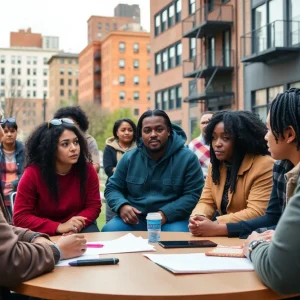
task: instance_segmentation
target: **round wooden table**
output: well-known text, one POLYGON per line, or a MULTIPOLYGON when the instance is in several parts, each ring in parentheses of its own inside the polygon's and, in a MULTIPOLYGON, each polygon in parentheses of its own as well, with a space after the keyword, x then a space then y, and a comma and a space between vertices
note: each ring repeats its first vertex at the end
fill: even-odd
MULTIPOLYGON (((205 299, 240 299, 246 300, 271 299, 279 299, 278 295, 263 285, 254 272, 245 272, 175 275, 160 267, 148 259, 144 257, 142 253, 101 255, 101 257, 117 257, 120 261, 118 265, 93 266, 81 267, 56 267, 53 272, 41 276, 26 282, 13 290, 17 292, 27 295, 49 299, 95 300, 128 299, 156 300, 169 298, 194 300, 205 299)), ((113 232, 109 233, 96 233, 84 234, 89 241, 101 241, 114 239, 123 236, 127 232, 113 232)), ((162 232, 160 240, 181 240, 202 239, 193 237, 189 233, 176 233, 162 232)), ((182 253, 205 252, 208 248, 170 249, 165 249, 156 244, 157 253, 182 253)), ((209 238, 209 239, 223 245, 241 245, 244 240, 219 237, 209 238)), ((135 236, 147 237, 147 232, 133 232, 135 236)))

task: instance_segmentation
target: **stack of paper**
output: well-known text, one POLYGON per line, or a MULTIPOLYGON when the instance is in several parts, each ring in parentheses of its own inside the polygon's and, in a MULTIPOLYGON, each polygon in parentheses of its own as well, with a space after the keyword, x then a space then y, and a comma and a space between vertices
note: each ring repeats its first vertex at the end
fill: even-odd
POLYGON ((219 257, 207 256, 203 253, 192 253, 190 254, 162 254, 164 255, 156 254, 143 254, 148 258, 157 264, 165 268, 174 273, 184 274, 191 273, 206 273, 227 272, 250 271, 254 270, 252 263, 246 258, 239 258, 219 257))
MULTIPOLYGON (((148 244, 148 240, 141 237, 137 237, 130 233, 129 233, 119 238, 114 240, 108 241, 103 241, 91 242, 88 244, 101 244, 104 246, 101 248, 87 248, 87 251, 80 257, 77 259, 92 259, 99 258, 99 254, 111 254, 122 253, 137 252, 141 252, 156 251, 153 245, 148 244)), ((76 259, 72 259, 70 260, 64 260, 59 262, 56 266, 67 266, 69 262, 76 259)))

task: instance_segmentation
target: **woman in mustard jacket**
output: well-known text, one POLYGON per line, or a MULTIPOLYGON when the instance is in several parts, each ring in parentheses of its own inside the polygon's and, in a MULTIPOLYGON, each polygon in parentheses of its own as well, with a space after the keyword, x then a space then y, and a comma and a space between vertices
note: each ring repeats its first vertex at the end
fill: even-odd
POLYGON ((208 174, 202 194, 198 203, 192 213, 189 224, 190 232, 195 235, 200 236, 210 236, 223 235, 221 230, 226 230, 225 224, 230 222, 232 223, 255 218, 264 215, 270 197, 272 186, 272 169, 275 161, 268 155, 268 148, 264 137, 267 131, 266 127, 256 114, 245 111, 222 111, 215 114, 209 123, 206 129, 206 141, 210 146, 211 163, 208 170, 208 174), (217 210, 219 214, 216 218, 215 222, 210 221, 215 217, 217 210))

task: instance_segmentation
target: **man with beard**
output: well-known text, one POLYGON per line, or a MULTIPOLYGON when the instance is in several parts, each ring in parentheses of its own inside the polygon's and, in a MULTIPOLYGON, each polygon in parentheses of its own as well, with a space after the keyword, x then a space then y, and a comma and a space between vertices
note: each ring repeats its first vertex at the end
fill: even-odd
POLYGON ((117 215, 105 225, 102 231, 140 231, 147 230, 146 217, 147 213, 154 212, 160 213, 162 217, 162 231, 172 231, 181 232, 188 231, 188 221, 189 215, 195 206, 201 194, 204 183, 202 171, 196 155, 184 146, 186 139, 184 131, 178 126, 171 123, 167 114, 161 110, 149 110, 140 117, 137 127, 137 148, 125 153, 119 162, 113 175, 106 186, 105 197, 109 205, 117 215))

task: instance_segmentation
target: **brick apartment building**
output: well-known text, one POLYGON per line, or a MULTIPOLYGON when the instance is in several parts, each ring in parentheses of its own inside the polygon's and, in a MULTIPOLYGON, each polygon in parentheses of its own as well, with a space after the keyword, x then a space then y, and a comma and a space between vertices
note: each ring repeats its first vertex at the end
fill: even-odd
POLYGON ((243 65, 239 62, 240 53, 239 44, 241 16, 236 0, 177 0, 173 1, 167 0, 151 1, 150 13, 151 21, 151 47, 153 67, 151 74, 151 87, 152 107, 166 110, 172 121, 182 126, 190 139, 193 130, 198 126, 198 121, 202 112, 206 110, 237 109, 242 109, 244 104, 242 100, 243 94, 243 65))
POLYGON ((138 116, 146 110, 150 108, 150 46, 149 48, 150 38, 149 33, 141 32, 116 31, 111 33, 105 38, 101 42, 97 41, 89 44, 79 55, 79 66, 80 70, 79 81, 79 103, 88 102, 92 102, 99 103, 105 110, 112 111, 121 108, 132 108, 133 114, 138 116))
POLYGON ((111 31, 115 31, 118 30, 121 26, 134 22, 134 19, 130 17, 113 17, 95 16, 91 16, 88 20, 88 44, 92 43, 94 41, 101 40, 107 36, 111 31))
POLYGON ((49 68, 49 95, 47 103, 47 119, 50 119, 58 108, 62 106, 72 105, 77 104, 78 98, 78 85, 79 73, 78 58, 78 54, 61 52, 54 55, 50 58, 48 62, 49 68))
POLYGON ((244 89, 244 103, 245 109, 253 111, 259 114, 263 120, 266 120, 269 104, 276 96, 280 92, 292 87, 300 88, 300 0, 245 0, 241 2, 243 23, 241 25, 242 30, 241 43, 241 62, 245 64, 244 71, 245 88, 244 89))

